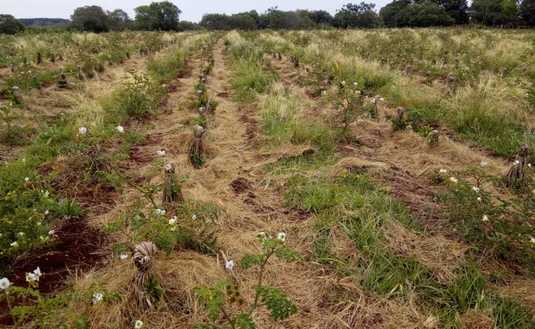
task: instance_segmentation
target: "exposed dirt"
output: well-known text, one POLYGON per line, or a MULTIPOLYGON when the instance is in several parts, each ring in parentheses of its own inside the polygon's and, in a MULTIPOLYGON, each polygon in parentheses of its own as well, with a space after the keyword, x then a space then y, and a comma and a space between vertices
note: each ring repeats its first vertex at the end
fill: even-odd
POLYGON ((106 235, 97 229, 88 225, 87 218, 75 218, 65 220, 65 224, 55 230, 52 246, 33 251, 28 255, 24 255, 15 260, 12 266, 14 274, 12 278, 13 283, 20 286, 26 286, 25 274, 32 271, 39 266, 43 274, 39 281, 39 292, 48 293, 66 286, 66 278, 74 272, 86 270, 97 265, 108 254, 101 249, 106 241, 106 235))
POLYGON ((240 177, 231 182, 231 186, 236 194, 241 194, 251 189, 251 184, 247 179, 240 177))

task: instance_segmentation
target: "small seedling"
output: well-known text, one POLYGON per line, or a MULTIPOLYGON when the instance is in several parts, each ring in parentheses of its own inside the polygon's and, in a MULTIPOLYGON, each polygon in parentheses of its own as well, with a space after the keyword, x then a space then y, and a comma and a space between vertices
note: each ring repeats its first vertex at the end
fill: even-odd
POLYGON ((525 169, 527 166, 529 152, 529 148, 527 144, 524 144, 519 151, 513 164, 508 171, 505 176, 506 184, 509 187, 517 187, 521 186, 524 182, 525 178, 525 169))
POLYGON ((407 129, 408 124, 406 116, 406 111, 404 108, 400 107, 398 108, 397 108, 395 116, 392 119, 392 126, 394 131, 398 131, 407 129))
POLYGON ((294 304, 281 289, 271 287, 265 284, 267 266, 273 256, 290 261, 298 258, 298 254, 286 246, 285 242, 286 234, 281 232, 276 238, 272 238, 263 232, 259 237, 262 245, 262 252, 258 254, 245 256, 238 265, 244 270, 256 268, 257 272, 257 279, 254 288, 254 299, 248 304, 242 296, 237 273, 234 268, 234 261, 225 259, 225 269, 230 275, 230 280, 224 281, 212 287, 205 287, 196 289, 197 296, 207 310, 210 323, 196 325, 195 329, 220 329, 229 328, 233 329, 250 328, 257 328, 252 315, 262 306, 269 310, 272 319, 278 321, 286 319, 297 312, 297 308, 294 304))
POLYGON ((170 206, 175 206, 183 202, 184 198, 182 194, 181 187, 178 183, 176 178, 175 167, 173 164, 170 163, 165 166, 164 171, 165 179, 164 177, 163 196, 162 204, 170 206))
POLYGON ((440 134, 438 130, 432 130, 428 135, 427 137, 427 141, 429 145, 433 147, 438 145, 439 143, 439 136, 440 134))
POLYGON ((193 136, 189 152, 190 161, 194 168, 199 169, 204 165, 204 151, 203 137, 206 131, 202 126, 196 125, 193 130, 193 136))

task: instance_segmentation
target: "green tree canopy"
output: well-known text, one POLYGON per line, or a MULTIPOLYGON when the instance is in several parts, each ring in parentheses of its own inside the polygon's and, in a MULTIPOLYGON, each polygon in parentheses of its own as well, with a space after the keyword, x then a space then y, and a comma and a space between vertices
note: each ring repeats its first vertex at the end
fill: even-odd
POLYGON ((446 11, 449 16, 455 20, 455 24, 459 24, 459 25, 468 23, 469 17, 467 12, 468 6, 467 0, 433 0, 438 4, 446 11))
POLYGON ((176 30, 178 26, 179 16, 182 12, 179 8, 169 1, 165 1, 163 2, 154 2, 149 5, 140 6, 135 9, 136 16, 135 21, 138 28, 145 30, 159 30, 163 31, 176 30))
POLYGON ((520 15, 523 20, 527 25, 531 26, 535 26, 535 0, 523 0, 523 1, 520 7, 520 15))
POLYGON ((447 11, 442 3, 446 3, 448 1, 436 0, 396 0, 381 9, 380 14, 385 25, 391 27, 418 27, 441 26, 453 25, 457 20, 447 11))
POLYGON ((0 33, 3 34, 14 34, 24 30, 24 25, 21 23, 11 15, 1 15, 0 13, 0 33))
POLYGON ((121 31, 126 29, 130 25, 131 21, 127 13, 124 11, 120 9, 116 9, 108 14, 109 22, 110 29, 116 31, 121 31))
POLYGON ((513 25, 518 22, 519 14, 519 8, 516 0, 473 0, 471 8, 472 12, 471 16, 476 23, 493 26, 504 25, 513 25))
POLYGON ((347 4, 341 9, 337 13, 334 18, 336 27, 347 28, 359 27, 364 28, 371 28, 379 26, 381 22, 379 17, 375 10, 375 4, 362 2, 359 4, 347 4))
POLYGON ((98 33, 103 32, 109 31, 109 25, 108 16, 102 8, 98 6, 86 6, 77 8, 71 16, 72 26, 82 31, 86 31, 98 33))

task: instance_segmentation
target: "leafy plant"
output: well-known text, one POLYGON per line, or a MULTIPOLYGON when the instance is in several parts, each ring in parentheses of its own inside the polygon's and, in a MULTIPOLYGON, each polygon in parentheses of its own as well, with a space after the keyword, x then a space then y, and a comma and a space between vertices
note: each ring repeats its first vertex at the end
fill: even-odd
POLYGON ((257 309, 262 306, 269 310, 273 320, 278 321, 286 319, 297 312, 297 307, 293 304, 282 290, 265 285, 265 272, 270 259, 274 256, 291 261, 299 258, 298 254, 286 246, 285 241, 286 235, 280 232, 275 239, 265 234, 258 235, 262 246, 262 252, 258 254, 245 256, 240 262, 240 268, 245 269, 257 268, 257 282, 254 287, 254 301, 247 303, 242 296, 238 281, 235 276, 233 261, 227 261, 226 268, 233 276, 231 280, 221 282, 212 287, 196 288, 196 294, 206 309, 210 323, 197 325, 196 329, 221 329, 225 328, 240 329, 256 328, 256 324, 252 316, 257 309))

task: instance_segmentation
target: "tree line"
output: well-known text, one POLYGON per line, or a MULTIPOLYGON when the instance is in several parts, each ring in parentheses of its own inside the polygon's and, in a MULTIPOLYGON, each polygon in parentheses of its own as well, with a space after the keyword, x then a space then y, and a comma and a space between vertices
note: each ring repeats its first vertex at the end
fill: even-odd
MULTIPOLYGON (((535 0, 473 0, 470 7, 467 0, 394 0, 377 12, 374 4, 363 2, 358 4, 348 3, 338 10, 334 16, 323 10, 306 10, 282 11, 275 7, 261 14, 254 10, 230 15, 224 14, 206 14, 199 23, 180 21, 179 17, 182 11, 170 1, 156 2, 135 8, 135 16, 132 20, 127 13, 120 9, 106 11, 98 6, 86 6, 77 8, 71 16, 70 28, 82 31, 101 32, 128 30, 177 31, 199 29, 224 30, 239 29, 246 30, 271 29, 351 28, 402 27, 421 27, 475 24, 504 27, 535 26, 535 0)), ((25 26, 10 15, 0 15, 0 33, 16 33, 23 30, 25 26)))

